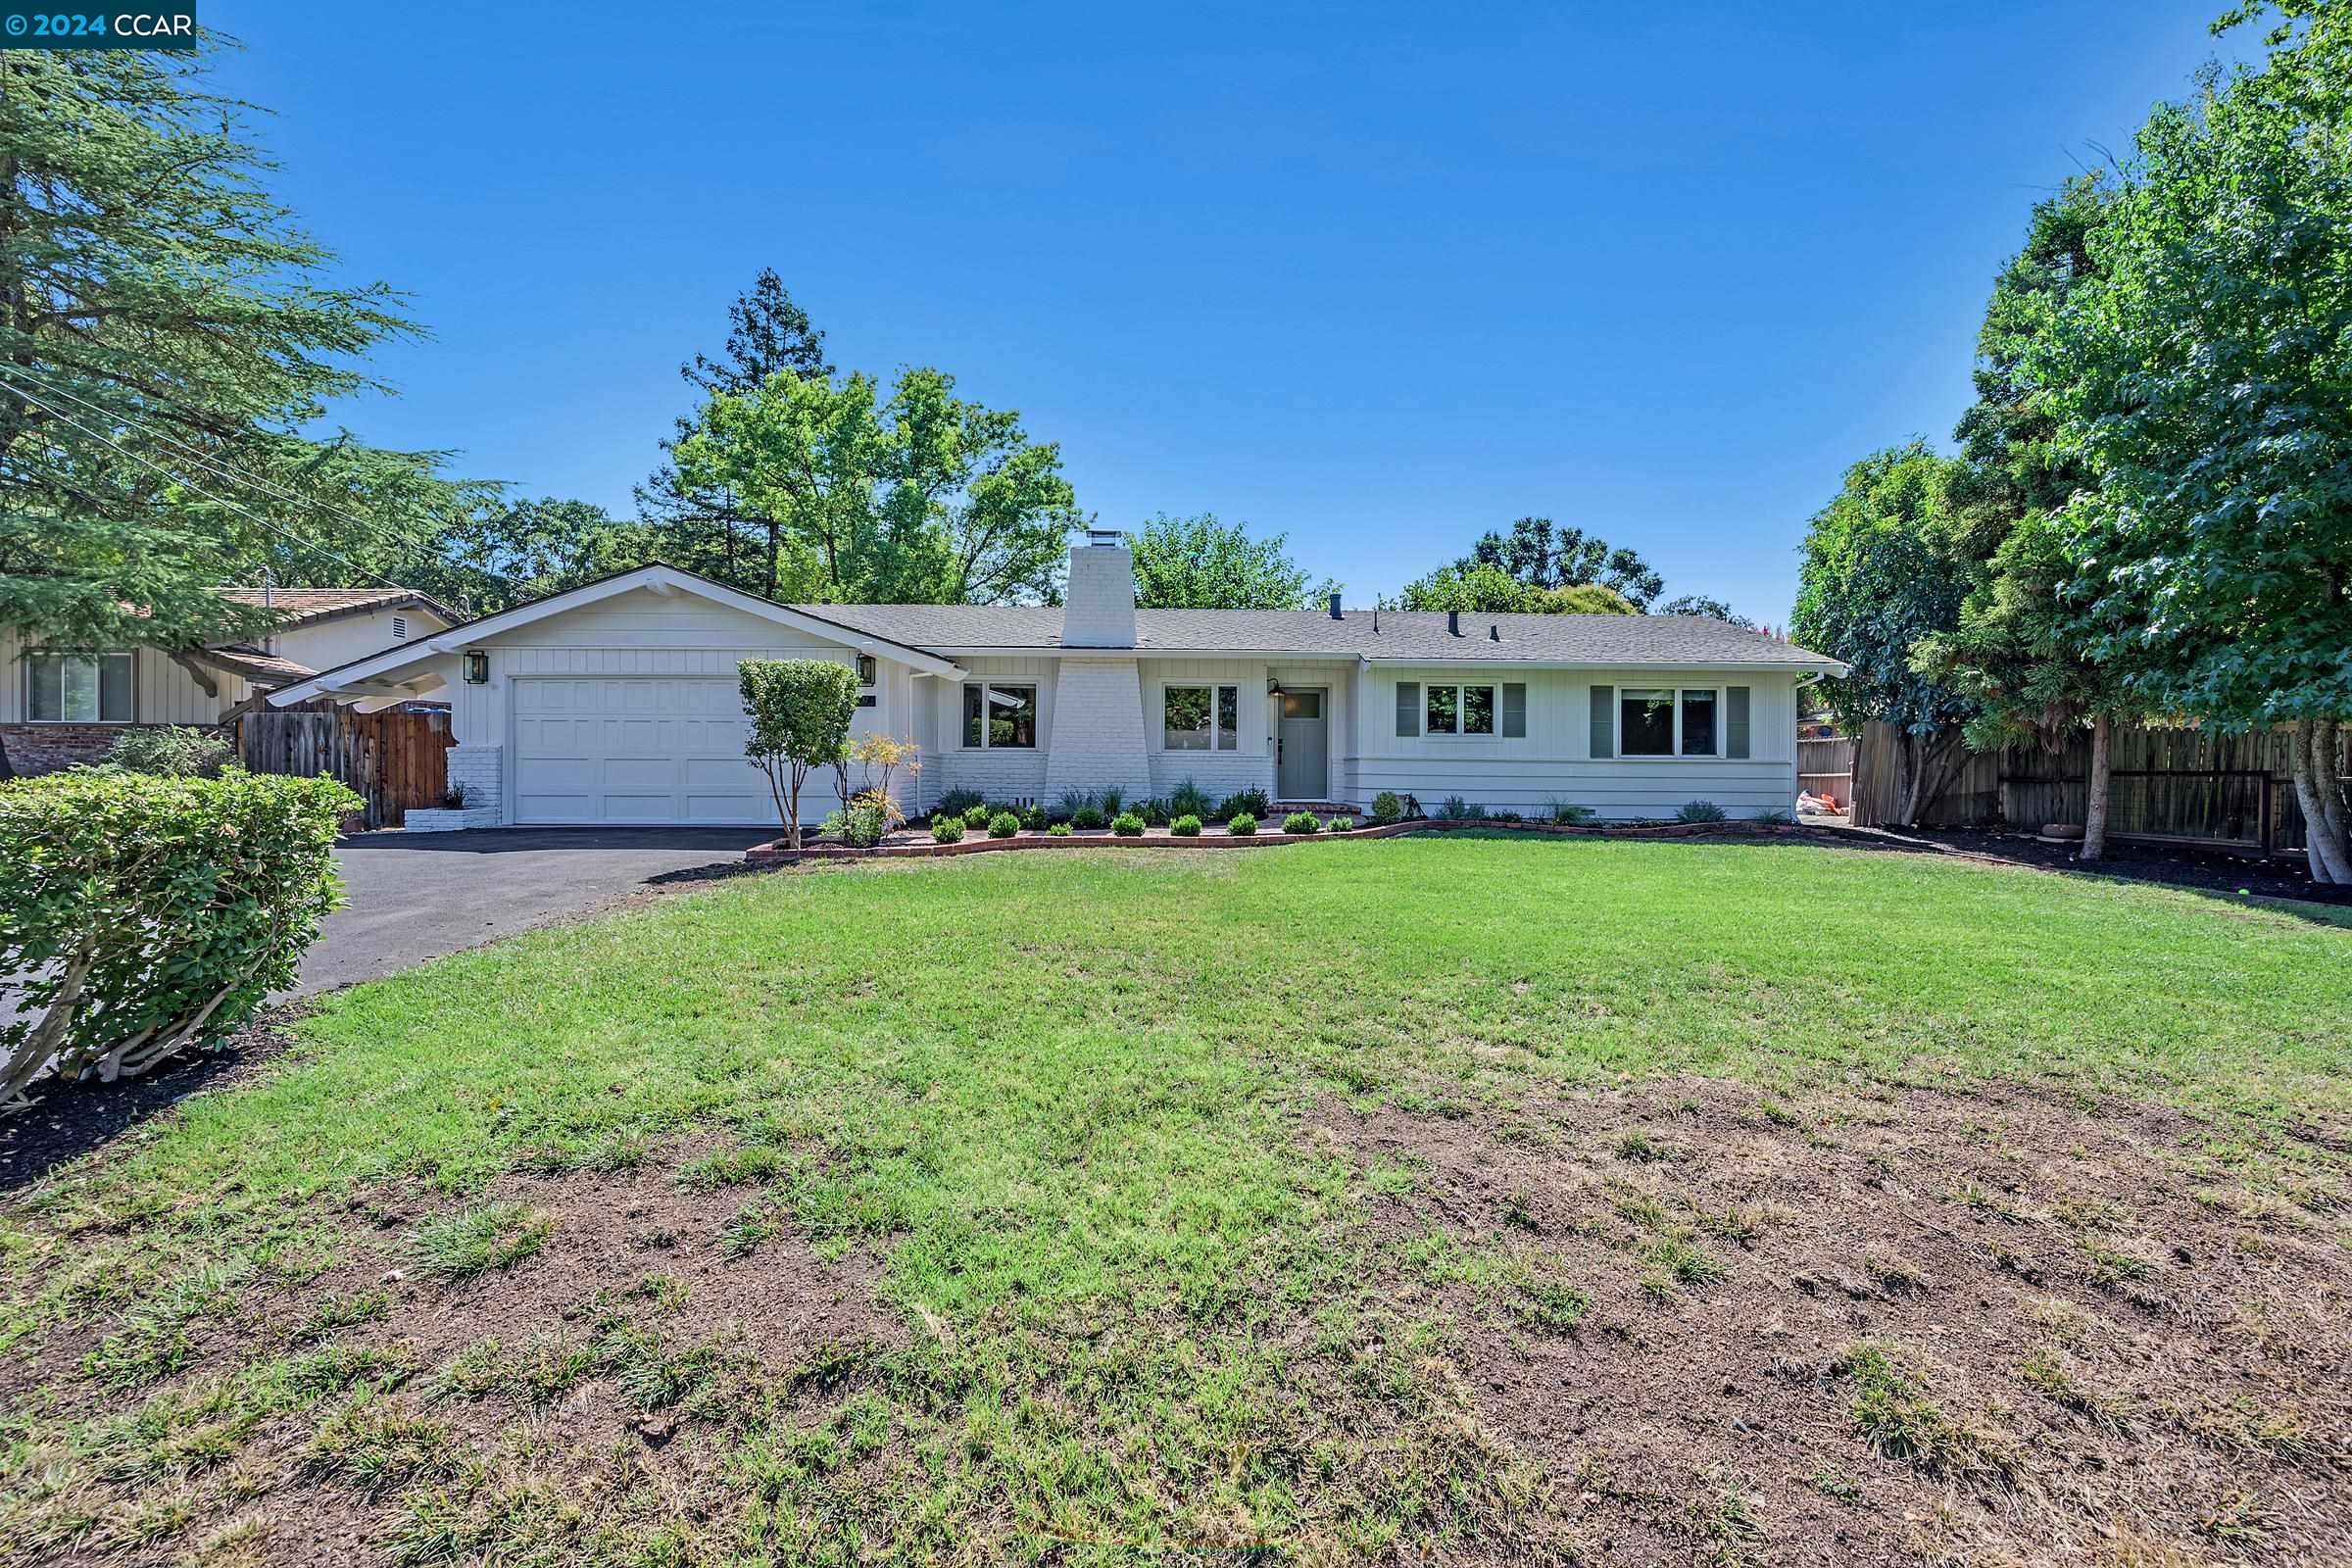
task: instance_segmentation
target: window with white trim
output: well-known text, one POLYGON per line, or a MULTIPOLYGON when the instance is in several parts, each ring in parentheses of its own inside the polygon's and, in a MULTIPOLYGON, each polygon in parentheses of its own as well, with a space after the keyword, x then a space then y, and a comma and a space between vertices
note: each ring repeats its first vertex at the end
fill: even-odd
POLYGON ((963 686, 963 743, 966 748, 1034 750, 1037 746, 1038 688, 1033 684, 987 682, 963 686))
POLYGON ((1171 751, 1237 751, 1239 742, 1239 687, 1235 685, 1170 685, 1163 688, 1163 749, 1171 751))
POLYGON ((1497 688, 1493 685, 1430 685, 1426 690, 1424 705, 1424 734, 1432 736, 1451 735, 1490 737, 1496 733, 1497 688))
POLYGON ((24 657, 27 686, 26 716, 32 722, 128 723, 133 720, 133 654, 125 651, 89 654, 31 652, 24 657))
POLYGON ((1627 758, 1658 757, 1713 758, 1721 755, 1720 695, 1718 688, 1625 688, 1618 691, 1618 755, 1627 758))

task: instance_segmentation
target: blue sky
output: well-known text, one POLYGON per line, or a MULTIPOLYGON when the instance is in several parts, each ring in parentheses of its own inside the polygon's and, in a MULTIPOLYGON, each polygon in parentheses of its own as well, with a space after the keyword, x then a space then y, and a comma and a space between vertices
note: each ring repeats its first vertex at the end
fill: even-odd
POLYGON ((746 7, 409 5, 371 10, 209 0, 204 18, 243 41, 220 80, 270 111, 260 131, 284 168, 275 185, 353 275, 404 287, 434 337, 380 357, 400 395, 337 411, 372 441, 456 450, 458 469, 623 513, 687 395, 675 366, 723 337, 723 309, 763 265, 776 268, 846 368, 936 365, 1061 448, 1081 504, 1108 525, 1201 510, 1290 535, 1295 555, 1367 604, 1520 514, 1544 514, 1642 550, 1679 591, 1710 592, 1774 624, 1787 618, 1802 526, 1860 454, 1918 432, 1942 441, 1969 397, 1969 355, 1985 290, 2037 194, 2128 138, 2152 101, 2181 94, 2199 61, 2255 44, 2204 31, 2223 0, 1922 6, 1239 7, 793 5, 746 7))

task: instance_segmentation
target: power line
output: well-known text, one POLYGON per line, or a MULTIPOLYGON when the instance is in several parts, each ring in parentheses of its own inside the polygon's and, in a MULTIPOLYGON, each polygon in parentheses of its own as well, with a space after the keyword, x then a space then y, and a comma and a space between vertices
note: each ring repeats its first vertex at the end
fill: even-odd
MULTIPOLYGON (((225 480, 241 483, 274 498, 333 515, 412 553, 415 558, 445 564, 428 547, 382 525, 314 498, 300 496, 268 481, 218 464, 196 449, 122 413, 105 407, 18 365, 0 361, 0 372, 17 375, 56 395, 72 401, 108 419, 129 427, 161 445, 177 449, 189 462, 225 480)), ((481 566, 471 568, 509 587, 516 586, 509 578, 481 566)), ((11 387, 28 398, 32 395, 11 387)))
POLYGON ((235 502, 215 495, 168 469, 128 450, 30 393, 12 387, 14 393, 66 424, 100 442, 121 456, 149 468, 202 498, 245 517, 296 545, 330 559, 354 573, 386 587, 405 590, 407 586, 360 565, 326 547, 305 540, 235 502))

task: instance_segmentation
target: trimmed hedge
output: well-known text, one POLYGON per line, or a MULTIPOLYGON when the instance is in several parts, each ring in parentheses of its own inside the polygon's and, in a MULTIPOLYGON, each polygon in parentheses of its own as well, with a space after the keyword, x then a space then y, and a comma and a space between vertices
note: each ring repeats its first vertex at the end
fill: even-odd
POLYGON ((1148 824, 1145 817, 1137 811, 1130 810, 1122 812, 1111 821, 1111 830, 1116 836, 1139 837, 1145 833, 1148 824))
POLYGON ((1016 836, 1021 828, 1020 818, 1010 809, 1000 809, 986 822, 986 829, 990 837, 996 839, 1007 839, 1016 836))
POLYGON ((1182 837, 1197 837, 1200 834, 1202 826, 1200 818, 1195 814, 1188 813, 1178 816, 1170 825, 1171 836, 1182 837))
POLYGON ((220 1039, 250 1018, 270 993, 292 984, 300 957, 340 897, 330 853, 341 815, 364 808, 362 799, 335 780, 224 771, 219 778, 173 777, 86 768, 0 786, 0 977, 18 986, 19 1015, 0 1025, 0 1108, 12 1103, 47 1064, 68 1080, 135 1076, 180 1051, 220 1039))
POLYGON ((1240 812, 1233 815, 1227 823, 1227 831, 1231 836, 1253 836, 1258 830, 1258 821, 1256 816, 1248 812, 1240 812))
POLYGON ((1283 832, 1292 835, 1312 835, 1320 830, 1321 822, 1313 813, 1301 810, 1291 813, 1284 819, 1283 832))

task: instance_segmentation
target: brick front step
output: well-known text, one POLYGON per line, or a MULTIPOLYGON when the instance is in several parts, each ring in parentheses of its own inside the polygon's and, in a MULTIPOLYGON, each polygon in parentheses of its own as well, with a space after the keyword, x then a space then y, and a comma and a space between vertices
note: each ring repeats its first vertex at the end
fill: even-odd
POLYGON ((758 862, 845 859, 935 858, 1014 850, 1094 849, 1250 849, 1456 830, 1513 832, 1550 836, 1654 838, 1793 836, 1851 842, 1850 835, 1800 826, 1749 822, 1631 824, 1567 826, 1544 823, 1420 819, 1336 832, 1293 835, 1274 830, 1244 837, 1207 829, 1199 837, 1183 838, 1155 828, 1139 837, 1121 837, 1102 830, 1058 836, 1029 831, 1004 839, 975 837, 949 844, 914 841, 862 849, 839 844, 806 844, 796 853, 780 839, 746 850, 745 859, 758 862))

